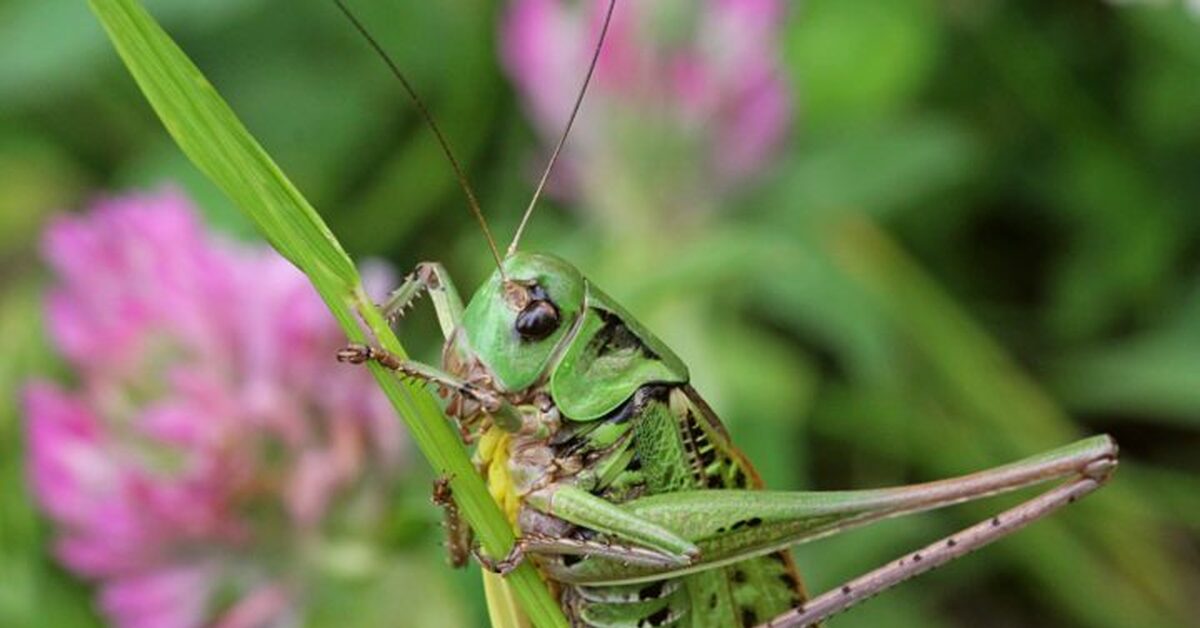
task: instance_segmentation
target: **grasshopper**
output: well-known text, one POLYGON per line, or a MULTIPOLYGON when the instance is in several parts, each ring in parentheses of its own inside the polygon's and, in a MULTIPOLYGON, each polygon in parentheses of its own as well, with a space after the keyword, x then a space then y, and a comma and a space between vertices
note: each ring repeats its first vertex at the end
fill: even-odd
MULTIPOLYGON (((564 614, 578 626, 809 626, 862 600, 1011 533, 1101 487, 1117 466, 1117 444, 1108 436, 1093 437, 1007 465, 941 481, 879 489, 815 492, 766 490, 752 465, 733 443, 715 413, 691 385, 685 363, 627 311, 569 263, 552 255, 517 250, 520 236, 565 139, 587 87, 586 78, 569 121, 505 255, 500 255, 466 180, 432 118, 387 56, 340 0, 334 0, 397 75, 441 141, 488 240, 497 268, 465 305, 441 264, 421 263, 381 307, 395 320, 423 294, 429 294, 445 339, 440 367, 402 359, 374 346, 351 345, 337 355, 350 363, 376 362, 404 377, 421 380, 436 388, 467 442, 477 442, 476 459, 490 490, 519 534, 507 557, 475 556, 484 567, 489 606, 496 626, 521 624, 501 577, 523 561, 532 560, 558 596, 564 614), (1053 480, 1062 483, 1007 511, 911 553, 816 597, 807 596, 788 547, 873 522, 986 497, 1053 480)), ((450 520, 452 562, 461 565, 474 550, 444 481, 434 489, 450 520)), ((592 73, 615 2, 611 2, 587 77, 592 73)))

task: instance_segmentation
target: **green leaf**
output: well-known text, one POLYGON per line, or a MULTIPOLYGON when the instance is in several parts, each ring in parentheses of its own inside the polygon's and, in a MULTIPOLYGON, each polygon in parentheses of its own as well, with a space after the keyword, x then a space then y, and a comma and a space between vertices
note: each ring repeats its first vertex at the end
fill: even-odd
POLYGON ((95 1, 90 3, 140 87, 183 152, 256 222, 260 230, 278 251, 308 274, 349 292, 359 279, 351 261, 313 209, 245 129, 212 86, 137 2, 95 1))
MULTIPOLYGON (((273 246, 308 276, 352 342, 367 341, 359 317, 382 346, 403 357, 404 349, 363 291, 356 268, 317 213, 240 122, 214 88, 136 0, 88 0, 131 73, 172 136, 187 156, 254 221, 273 246)), ((380 366, 370 366, 384 392, 405 421, 413 438, 438 475, 449 478, 460 509, 475 531, 484 549, 492 556, 503 556, 514 543, 511 528, 485 489, 457 435, 428 393, 416 385, 405 385, 380 366)), ((538 626, 564 626, 566 621, 531 565, 524 565, 507 578, 531 620, 538 626)))

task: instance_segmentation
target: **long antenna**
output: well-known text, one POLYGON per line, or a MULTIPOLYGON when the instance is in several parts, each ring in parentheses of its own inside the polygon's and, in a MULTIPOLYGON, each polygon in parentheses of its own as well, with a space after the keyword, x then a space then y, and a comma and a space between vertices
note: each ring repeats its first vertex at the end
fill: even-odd
POLYGON ((616 0, 610 0, 599 37, 586 76, 577 96, 565 128, 554 149, 532 197, 525 211, 514 236, 506 252, 506 257, 512 255, 516 250, 525 228, 553 168, 566 141, 580 108, 598 61, 615 6, 616 0))
POLYGON ((342 0, 332 0, 335 4, 356 29, 388 66, 391 72, 399 81, 407 94, 435 135, 440 146, 450 163, 460 184, 466 195, 470 209, 478 221, 488 243, 491 252, 502 278, 504 278, 502 259, 494 239, 489 229, 475 194, 464 171, 450 149, 449 143, 426 106, 397 65, 365 26, 342 0))

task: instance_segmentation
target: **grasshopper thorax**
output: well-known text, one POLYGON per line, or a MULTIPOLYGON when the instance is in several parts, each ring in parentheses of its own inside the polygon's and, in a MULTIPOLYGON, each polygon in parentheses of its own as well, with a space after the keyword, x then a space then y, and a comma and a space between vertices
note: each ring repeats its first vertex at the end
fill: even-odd
POLYGON ((516 252, 479 288, 466 307, 461 324, 445 353, 448 369, 518 404, 528 403, 539 395, 549 395, 565 420, 595 421, 630 400, 639 387, 654 383, 685 383, 688 377, 686 367, 672 351, 566 261, 548 254, 516 252))

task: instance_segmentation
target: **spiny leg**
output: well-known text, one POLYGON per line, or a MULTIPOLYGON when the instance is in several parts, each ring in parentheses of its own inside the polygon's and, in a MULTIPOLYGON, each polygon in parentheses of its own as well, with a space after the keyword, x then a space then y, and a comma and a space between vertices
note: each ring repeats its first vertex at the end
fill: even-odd
MULTIPOLYGON (((1116 466, 1117 445, 1106 435, 1087 439, 1010 464, 951 479, 893 488, 841 491, 763 491, 707 490, 680 491, 641 497, 619 505, 639 526, 656 525, 699 546, 702 554, 695 562, 670 569, 619 566, 607 561, 585 560, 570 566, 546 565, 545 571, 561 581, 583 584, 604 585, 654 580, 728 564, 781 549, 792 544, 811 541, 883 519, 940 508, 1062 478, 1101 477, 1099 471, 1116 466)), ((550 513, 570 521, 575 514, 566 510, 550 513)), ((566 506, 573 506, 556 499, 555 506, 562 510, 566 506)), ((571 522, 590 528, 597 528, 581 520, 571 522)), ((628 533, 617 538, 628 540, 628 533)))
POLYGON ((526 505, 575 525, 611 536, 623 543, 635 544, 672 558, 667 564, 678 567, 690 565, 700 560, 700 551, 698 547, 669 528, 641 517, 612 502, 571 485, 558 485, 534 491, 526 497, 526 505))
POLYGON ((382 312, 388 321, 393 323, 401 317, 423 293, 428 293, 434 306, 444 337, 448 338, 461 321, 463 309, 462 301, 448 273, 441 264, 434 262, 422 262, 416 266, 413 272, 406 276, 400 287, 393 291, 380 307, 382 312))
POLYGON ((512 570, 522 562, 527 554, 551 554, 614 559, 623 565, 662 569, 677 568, 691 564, 699 559, 699 550, 695 545, 661 526, 628 513, 619 506, 574 486, 560 485, 535 491, 526 498, 527 506, 581 527, 608 535, 617 541, 599 541, 531 535, 520 536, 507 556, 501 559, 494 559, 477 554, 478 559, 485 568, 502 574, 512 570))
POLYGON ((1021 529, 1100 488, 1109 478, 1116 465, 1116 460, 1098 460, 1092 464, 1076 479, 1045 492, 1015 507, 909 554, 812 599, 802 606, 762 624, 759 628, 793 628, 812 625, 892 587, 969 553, 1021 529))
POLYGON ((340 350, 337 354, 338 361, 356 364, 361 364, 372 361, 404 377, 420 380, 442 388, 448 389, 479 403, 485 412, 491 416, 496 425, 507 431, 514 432, 520 429, 522 422, 521 414, 507 400, 491 391, 460 379, 435 367, 418 362, 403 359, 382 348, 354 343, 340 350))
POLYGON ((626 544, 603 541, 553 537, 535 534, 528 534, 518 538, 509 552, 504 558, 494 559, 479 552, 477 548, 472 548, 472 553, 484 569, 504 576, 521 564, 529 554, 610 558, 631 565, 640 565, 652 567, 667 567, 679 565, 680 560, 678 556, 652 549, 626 544))
POLYGON ((462 518, 452 494, 449 477, 440 477, 434 480, 432 495, 432 502, 443 509, 444 515, 443 527, 447 538, 446 545, 452 567, 460 568, 466 565, 472 552, 473 542, 473 537, 471 529, 462 518))

